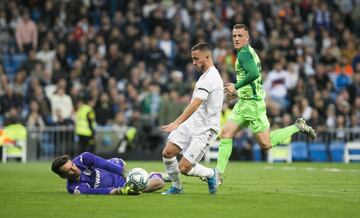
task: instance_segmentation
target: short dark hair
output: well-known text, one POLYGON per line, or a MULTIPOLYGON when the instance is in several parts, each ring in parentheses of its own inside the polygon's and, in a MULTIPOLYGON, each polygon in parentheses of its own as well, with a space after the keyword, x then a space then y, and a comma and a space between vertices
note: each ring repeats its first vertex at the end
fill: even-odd
POLYGON ((64 178, 65 176, 65 175, 60 169, 64 164, 68 162, 69 159, 70 161, 70 157, 67 155, 63 155, 61 156, 60 156, 54 159, 54 161, 52 163, 51 170, 55 173, 59 175, 59 176, 64 178))
POLYGON ((247 32, 249 30, 247 26, 244 24, 235 24, 233 28, 234 29, 245 29, 247 32))
POLYGON ((210 51, 211 53, 212 49, 212 48, 208 43, 202 42, 200 43, 199 43, 192 47, 191 51, 198 51, 196 50, 203 51, 210 51))

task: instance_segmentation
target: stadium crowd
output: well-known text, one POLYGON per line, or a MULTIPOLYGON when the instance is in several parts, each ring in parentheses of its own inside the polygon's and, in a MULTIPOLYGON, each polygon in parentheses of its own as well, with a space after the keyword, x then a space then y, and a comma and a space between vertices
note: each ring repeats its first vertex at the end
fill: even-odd
MULTIPOLYGON (((170 122, 176 118, 190 99, 191 89, 198 76, 192 65, 190 54, 191 47, 198 42, 209 42, 213 47, 213 57, 225 83, 235 80, 234 66, 235 56, 231 41, 231 31, 234 24, 244 22, 250 29, 251 45, 257 50, 262 62, 264 86, 267 93, 268 116, 273 126, 286 126, 298 117, 303 117, 320 132, 330 128, 360 127, 360 0, 257 0, 230 1, 220 0, 179 0, 175 1, 143 0, 40 0, 25 1, 2 0, 0 6, 0 114, 2 125, 18 120, 29 126, 70 125, 74 122, 74 113, 78 100, 86 95, 94 99, 97 125, 133 126, 148 133, 155 130, 157 126, 170 122)), ((231 105, 224 104, 224 115, 231 105)))

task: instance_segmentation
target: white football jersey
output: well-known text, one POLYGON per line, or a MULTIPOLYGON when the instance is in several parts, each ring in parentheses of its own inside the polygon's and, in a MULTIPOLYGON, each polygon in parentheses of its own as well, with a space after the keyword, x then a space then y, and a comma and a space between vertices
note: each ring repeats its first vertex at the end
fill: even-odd
POLYGON ((223 81, 216 67, 212 66, 206 72, 202 74, 198 81, 197 81, 193 92, 192 99, 197 98, 204 100, 199 107, 191 116, 189 120, 194 129, 194 133, 204 131, 208 129, 212 129, 219 133, 220 127, 220 117, 224 96, 223 81))

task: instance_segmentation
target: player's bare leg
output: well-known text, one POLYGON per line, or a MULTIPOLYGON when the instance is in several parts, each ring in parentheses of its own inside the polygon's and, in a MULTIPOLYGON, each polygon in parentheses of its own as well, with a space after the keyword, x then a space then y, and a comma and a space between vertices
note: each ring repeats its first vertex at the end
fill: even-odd
POLYGON ((284 128, 273 130, 275 131, 269 131, 268 129, 262 132, 256 133, 254 134, 261 148, 265 150, 268 150, 275 146, 279 144, 281 144, 294 134, 298 132, 301 132, 306 134, 312 138, 314 139, 316 138, 316 134, 314 130, 311 126, 307 125, 304 119, 302 118, 298 118, 295 123, 295 124, 284 128))
POLYGON ((162 176, 158 173, 151 173, 150 176, 149 180, 149 184, 147 186, 143 191, 144 192, 152 192, 158 190, 159 190, 164 187, 165 183, 161 177, 162 176))
POLYGON ((194 165, 188 160, 184 157, 183 157, 180 162, 180 172, 185 175, 190 176, 196 176, 202 178, 206 178, 207 184, 208 182, 209 193, 214 195, 217 191, 219 178, 218 177, 218 172, 216 169, 212 169, 204 166, 198 163, 194 165))

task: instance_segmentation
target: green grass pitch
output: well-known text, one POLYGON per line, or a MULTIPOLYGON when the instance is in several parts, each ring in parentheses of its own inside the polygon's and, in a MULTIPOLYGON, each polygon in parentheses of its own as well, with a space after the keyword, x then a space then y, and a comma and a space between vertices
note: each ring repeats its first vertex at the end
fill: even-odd
MULTIPOLYGON (((169 218, 178 217, 216 217, 220 218, 237 217, 305 217, 360 217, 360 164, 318 164, 314 163, 276 164, 231 162, 227 170, 224 184, 219 189, 215 196, 209 196, 206 183, 201 182, 198 178, 181 176, 185 190, 183 195, 169 196, 160 195, 160 191, 136 196, 105 196, 85 195, 79 196, 67 194, 65 190, 65 181, 59 178, 49 170, 50 164, 49 162, 22 164, 18 163, 0 164, 0 218, 32 217, 43 218, 65 217, 84 218, 99 217, 165 217, 169 218)), ((156 171, 163 170, 162 162, 129 162, 129 168, 136 167, 142 167, 149 171, 156 171)))

